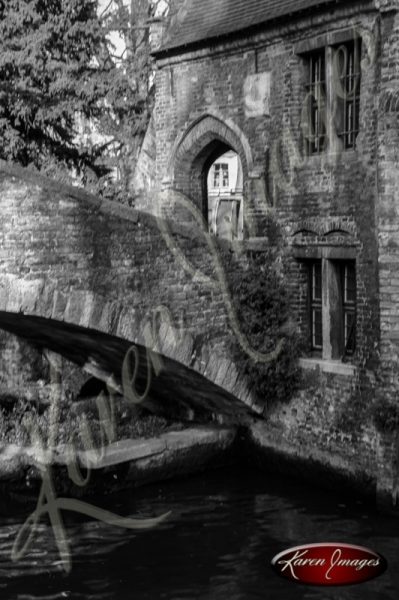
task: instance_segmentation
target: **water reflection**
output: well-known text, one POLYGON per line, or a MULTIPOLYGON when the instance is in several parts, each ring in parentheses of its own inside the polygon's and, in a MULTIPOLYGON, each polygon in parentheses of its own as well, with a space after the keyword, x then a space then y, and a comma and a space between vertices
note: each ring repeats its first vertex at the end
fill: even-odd
POLYGON ((3 503, 0 532, 0 597, 21 600, 68 598, 90 600, 116 599, 155 600, 250 600, 270 598, 276 600, 306 599, 311 600, 397 599, 399 589, 399 546, 397 533, 399 522, 376 515, 373 510, 355 501, 317 492, 295 484, 275 481, 256 471, 237 470, 216 472, 184 480, 140 489, 123 494, 95 499, 96 504, 125 516, 133 515, 145 518, 172 510, 172 517, 154 530, 137 532, 118 529, 71 514, 64 514, 73 560, 72 573, 64 574, 51 528, 43 521, 38 528, 30 553, 17 563, 10 562, 11 549, 19 528, 32 508, 23 507, 21 514, 10 516, 11 506, 15 513, 15 502, 3 503), (298 586, 278 578, 270 568, 270 560, 279 551, 295 545, 323 541, 337 541, 369 546, 387 557, 389 569, 381 578, 360 586, 329 589, 298 586))

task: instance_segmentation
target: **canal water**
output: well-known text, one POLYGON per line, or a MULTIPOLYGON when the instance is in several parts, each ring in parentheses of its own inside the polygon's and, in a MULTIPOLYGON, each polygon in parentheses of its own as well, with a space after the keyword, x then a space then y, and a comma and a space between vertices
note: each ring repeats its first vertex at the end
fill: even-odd
POLYGON ((262 472, 245 468, 216 471, 171 482, 167 482, 112 496, 92 498, 90 502, 124 516, 151 517, 171 511, 170 518, 155 529, 144 531, 127 531, 71 513, 65 514, 66 530, 71 551, 72 567, 70 574, 63 571, 53 532, 45 516, 37 528, 29 553, 14 563, 11 559, 11 550, 21 525, 33 508, 17 504, 15 499, 1 499, 0 556, 0 600, 56 600, 66 598, 90 600, 328 600, 393 600, 399 598, 399 521, 378 515, 375 510, 353 497, 346 497, 344 493, 331 494, 294 482, 278 480, 262 472), (339 588, 326 588, 299 586, 276 576, 269 565, 272 557, 284 549, 301 544, 328 541, 351 543, 368 546, 384 555, 389 563, 388 571, 380 578, 362 585, 339 588))

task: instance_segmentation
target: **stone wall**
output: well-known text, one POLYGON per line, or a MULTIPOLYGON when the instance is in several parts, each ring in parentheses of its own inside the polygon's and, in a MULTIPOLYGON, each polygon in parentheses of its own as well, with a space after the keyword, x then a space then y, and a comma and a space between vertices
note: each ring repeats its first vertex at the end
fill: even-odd
MULTIPOLYGON (((0 233, 0 263, 3 275, 0 285, 0 311, 37 316, 89 328, 149 347, 197 372, 257 410, 246 381, 241 378, 226 346, 227 339, 233 335, 228 309, 229 295, 221 283, 215 259, 203 234, 108 201, 102 201, 76 188, 64 186, 17 167, 0 163, 0 207, 2 222, 0 233)), ((6 353, 2 358, 12 365, 6 353)))

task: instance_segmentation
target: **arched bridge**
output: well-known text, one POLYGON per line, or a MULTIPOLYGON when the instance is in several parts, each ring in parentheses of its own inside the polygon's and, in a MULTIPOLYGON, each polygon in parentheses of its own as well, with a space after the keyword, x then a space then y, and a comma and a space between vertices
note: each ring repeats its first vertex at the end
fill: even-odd
POLYGON ((0 284, 0 328, 24 338, 42 348, 53 350, 105 380, 112 376, 117 387, 122 385, 122 366, 132 343, 137 345, 133 358, 138 362, 137 381, 138 389, 145 389, 149 362, 152 369, 152 388, 147 403, 160 411, 160 406, 179 401, 200 410, 239 415, 261 410, 251 395, 248 382, 244 381, 230 356, 226 342, 234 333, 229 315, 227 292, 220 279, 220 271, 202 233, 94 196, 72 187, 63 185, 7 163, 0 162, 0 262, 2 273, 0 284))

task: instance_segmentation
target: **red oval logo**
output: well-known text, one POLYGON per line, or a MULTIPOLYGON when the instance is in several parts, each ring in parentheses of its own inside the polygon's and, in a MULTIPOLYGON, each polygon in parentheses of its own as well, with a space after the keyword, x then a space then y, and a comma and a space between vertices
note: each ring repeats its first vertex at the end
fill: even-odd
POLYGON ((363 547, 338 543, 320 543, 300 546, 283 551, 273 558, 272 565, 275 571, 281 576, 293 582, 310 585, 327 586, 341 586, 364 583, 383 574, 387 568, 387 562, 383 556, 363 547))

